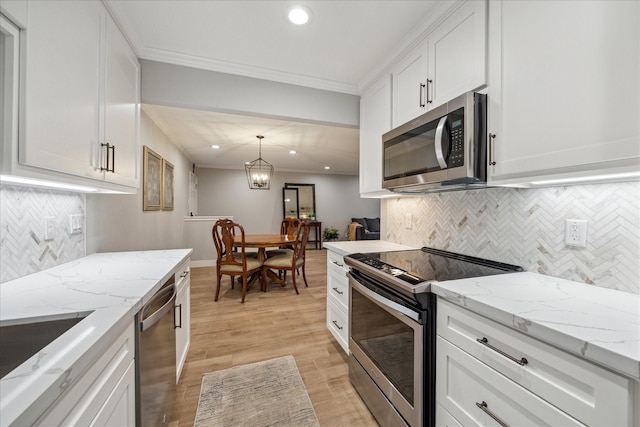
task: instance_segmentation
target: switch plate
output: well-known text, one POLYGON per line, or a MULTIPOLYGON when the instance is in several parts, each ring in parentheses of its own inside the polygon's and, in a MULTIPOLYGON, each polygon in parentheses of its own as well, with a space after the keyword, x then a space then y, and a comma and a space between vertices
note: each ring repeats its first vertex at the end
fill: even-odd
POLYGON ((83 215, 81 214, 74 214, 70 215, 70 234, 74 234, 81 233, 83 229, 83 215))
POLYGON ((55 217, 51 216, 46 216, 48 217, 44 217, 44 239, 45 241, 49 241, 54 239, 55 227, 55 217))
POLYGON ((412 228, 412 215, 411 213, 407 213, 406 215, 405 213, 405 228, 409 230, 413 229, 412 228))
POLYGON ((579 220, 567 219, 565 222, 565 245, 571 247, 586 247, 587 221, 585 220, 579 220))

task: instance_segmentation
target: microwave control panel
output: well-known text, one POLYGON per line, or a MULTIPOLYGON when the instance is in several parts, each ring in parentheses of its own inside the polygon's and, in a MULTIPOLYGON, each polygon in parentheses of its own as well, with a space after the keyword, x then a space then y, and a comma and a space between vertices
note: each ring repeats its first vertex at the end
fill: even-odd
POLYGON ((451 147, 450 155, 447 164, 449 168, 463 166, 464 164, 464 135, 462 123, 462 119, 458 119, 452 123, 450 135, 451 147))

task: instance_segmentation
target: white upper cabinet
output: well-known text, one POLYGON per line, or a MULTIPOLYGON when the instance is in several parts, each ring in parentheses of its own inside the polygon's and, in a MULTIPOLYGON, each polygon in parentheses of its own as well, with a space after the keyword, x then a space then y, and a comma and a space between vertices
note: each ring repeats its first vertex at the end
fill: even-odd
POLYGON ((392 70, 393 80, 393 128, 401 125, 427 111, 444 103, 457 96, 480 87, 486 84, 486 47, 487 43, 486 26, 486 1, 470 1, 465 3, 442 22, 419 44, 406 55, 392 70))
POLYGON ((489 114, 490 152, 489 183, 497 185, 504 184, 523 185, 557 179, 594 178, 614 173, 626 173, 640 170, 640 58, 640 3, 636 1, 594 1, 565 1, 542 2, 536 1, 491 1, 489 8, 489 114))
POLYGON ((429 95, 428 91, 431 85, 427 76, 428 70, 428 43, 425 41, 418 45, 395 66, 392 72, 393 80, 393 127, 396 127, 414 118, 427 111, 427 99, 429 95))
POLYGON ((97 187, 135 192, 138 185, 139 64, 135 55, 101 2, 29 1, 28 6, 28 18, 24 41, 25 45, 23 66, 22 105, 20 112, 19 164, 42 171, 53 171, 52 176, 74 176, 80 178, 76 183, 93 185, 97 187))
POLYGON ((360 193, 361 197, 375 197, 386 194, 390 194, 388 190, 382 190, 382 135, 391 129, 391 76, 385 76, 378 81, 362 95, 360 102, 360 140, 359 161, 360 193))

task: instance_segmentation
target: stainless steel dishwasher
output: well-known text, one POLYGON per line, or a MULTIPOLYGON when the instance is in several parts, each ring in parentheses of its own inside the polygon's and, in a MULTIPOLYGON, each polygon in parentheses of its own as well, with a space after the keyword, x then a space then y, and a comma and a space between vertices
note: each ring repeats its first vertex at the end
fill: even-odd
POLYGON ((136 397, 136 426, 141 427, 159 427, 167 425, 170 421, 176 394, 176 350, 174 326, 175 322, 175 313, 174 309, 176 294, 175 279, 173 275, 162 287, 142 308, 137 315, 138 325, 136 339, 136 374, 137 378, 136 397))

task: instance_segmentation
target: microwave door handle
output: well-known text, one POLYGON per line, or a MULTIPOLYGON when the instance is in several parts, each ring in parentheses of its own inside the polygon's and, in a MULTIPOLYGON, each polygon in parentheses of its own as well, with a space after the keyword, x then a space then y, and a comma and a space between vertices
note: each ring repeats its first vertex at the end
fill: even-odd
POLYGON ((435 135, 435 150, 436 158, 442 170, 447 168, 446 158, 445 160, 442 147, 442 141, 444 130, 448 117, 449 116, 445 116, 440 119, 437 127, 435 135))

